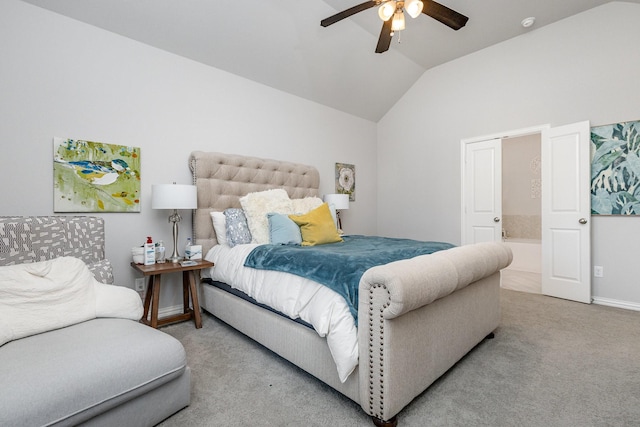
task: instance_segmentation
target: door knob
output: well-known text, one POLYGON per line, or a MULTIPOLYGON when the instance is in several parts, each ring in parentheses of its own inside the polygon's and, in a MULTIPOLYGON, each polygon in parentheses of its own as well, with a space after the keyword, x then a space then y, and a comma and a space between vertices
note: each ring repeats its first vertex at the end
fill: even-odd
POLYGON ((580 218, 579 221, 580 224, 585 224, 587 223, 587 219, 583 218, 580 218))
POLYGON ((493 221, 494 219, 494 222, 498 223, 496 222, 500 222, 500 218, 498 217, 494 217, 493 221))

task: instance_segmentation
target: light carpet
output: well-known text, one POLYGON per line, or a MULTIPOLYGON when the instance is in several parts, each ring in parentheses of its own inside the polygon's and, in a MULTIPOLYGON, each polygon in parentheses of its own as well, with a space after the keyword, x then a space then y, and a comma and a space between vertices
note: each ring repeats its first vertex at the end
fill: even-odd
MULTIPOLYGON (((485 340, 399 413, 399 427, 448 426, 640 426, 640 312, 595 305, 589 305, 510 290, 501 290, 502 320, 493 340, 485 340)), ((370 419, 358 405, 205 312, 202 329, 195 329, 191 321, 161 328, 184 343, 192 373, 192 404, 163 422, 162 427, 183 426, 372 426, 370 419)))

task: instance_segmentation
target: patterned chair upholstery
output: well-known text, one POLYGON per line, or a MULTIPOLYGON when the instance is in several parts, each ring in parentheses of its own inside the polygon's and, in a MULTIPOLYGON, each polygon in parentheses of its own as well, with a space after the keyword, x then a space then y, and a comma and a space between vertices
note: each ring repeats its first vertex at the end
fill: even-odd
POLYGON ((43 261, 63 256, 72 256, 83 260, 99 282, 113 284, 114 280, 111 263, 105 257, 104 245, 105 241, 104 230, 104 220, 98 217, 78 216, 53 216, 9 217, 0 217, 0 265, 10 265, 43 261))

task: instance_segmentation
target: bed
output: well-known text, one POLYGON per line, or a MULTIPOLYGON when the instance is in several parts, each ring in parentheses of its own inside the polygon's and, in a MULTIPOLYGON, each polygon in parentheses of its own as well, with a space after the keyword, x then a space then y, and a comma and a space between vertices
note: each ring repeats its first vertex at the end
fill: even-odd
MULTIPOLYGON (((359 281, 356 316, 341 334, 354 336, 355 364, 340 371, 331 344, 331 333, 320 334, 315 325, 300 319, 292 320, 286 309, 268 307, 252 295, 243 295, 216 280, 215 272, 202 274, 205 278, 200 284, 200 301, 203 309, 307 372, 359 404, 377 426, 395 426, 398 422, 397 413, 478 344, 493 333, 500 320, 499 290, 501 269, 509 265, 512 258, 510 250, 501 243, 483 243, 442 250, 435 253, 392 262, 367 269, 359 281)), ((196 245, 202 245, 206 257, 219 256, 227 250, 218 244, 211 213, 242 207, 240 201, 245 195, 282 188, 291 200, 319 197, 319 173, 314 167, 288 162, 244 156, 196 151, 190 155, 190 166, 198 193, 198 206, 193 215, 193 237, 196 245)), ((255 286, 267 286, 267 274, 275 273, 279 284, 287 281, 287 273, 258 271, 252 277, 255 286)), ((233 261, 220 262, 218 257, 215 269, 236 271, 233 261)), ((346 310, 330 295, 337 312, 346 310)), ((256 245, 246 245, 245 252, 250 253, 256 245)), ((336 323, 350 323, 341 317, 336 323)), ((328 293, 332 291, 317 290, 312 293, 328 293)), ((352 341, 338 337, 337 341, 352 341)))

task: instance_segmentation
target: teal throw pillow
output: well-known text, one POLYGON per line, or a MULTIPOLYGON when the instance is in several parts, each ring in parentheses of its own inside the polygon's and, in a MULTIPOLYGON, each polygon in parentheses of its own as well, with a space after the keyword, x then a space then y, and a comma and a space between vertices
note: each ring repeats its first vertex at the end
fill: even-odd
POLYGON ((279 245, 299 245, 302 243, 302 239, 299 226, 286 215, 275 213, 269 213, 267 215, 269 227, 269 238, 270 244, 279 245))

